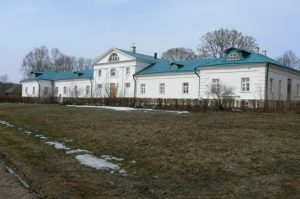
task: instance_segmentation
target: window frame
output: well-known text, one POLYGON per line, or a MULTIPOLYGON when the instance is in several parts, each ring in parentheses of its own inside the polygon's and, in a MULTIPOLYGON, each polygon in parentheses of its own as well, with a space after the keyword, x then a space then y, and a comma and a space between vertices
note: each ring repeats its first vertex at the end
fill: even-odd
POLYGON ((183 82, 182 85, 182 94, 187 95, 189 94, 189 82, 183 82))
POLYGON ((87 84, 86 89, 86 95, 89 95, 91 93, 90 90, 91 89, 89 84, 88 86, 87 84))
POLYGON ((126 67, 125 72, 126 75, 130 75, 131 74, 130 71, 131 73, 130 67, 126 67))
POLYGON ((112 77, 116 77, 117 75, 117 73, 116 68, 111 68, 110 71, 110 76, 112 77), (112 71, 114 71, 114 75, 112 75, 112 71))
POLYGON ((237 52, 230 52, 227 57, 227 60, 232 61, 240 60, 240 54, 237 52))
POLYGON ((119 57, 117 53, 112 53, 109 57, 108 61, 110 62, 114 62, 119 61, 119 57))
POLYGON ((130 88, 130 83, 129 82, 125 82, 125 88, 128 89, 130 88), (128 87, 128 85, 129 85, 129 86, 128 87))
POLYGON ((146 84, 145 83, 141 83, 140 86, 140 94, 142 95, 146 94, 146 84))
POLYGON ((212 88, 218 90, 220 89, 220 79, 218 78, 213 78, 212 81, 212 88))
POLYGON ((63 88, 63 94, 66 95, 67 93, 67 87, 65 85, 63 88))
POLYGON ((250 77, 242 77, 241 80, 241 92, 251 92, 250 83, 250 77))
POLYGON ((43 91, 43 95, 48 95, 49 93, 49 87, 44 87, 43 91))
POLYGON ((161 95, 165 95, 165 83, 159 83, 159 94, 161 95))
POLYGON ((102 75, 102 70, 100 70, 102 69, 98 70, 98 77, 101 77, 102 75))

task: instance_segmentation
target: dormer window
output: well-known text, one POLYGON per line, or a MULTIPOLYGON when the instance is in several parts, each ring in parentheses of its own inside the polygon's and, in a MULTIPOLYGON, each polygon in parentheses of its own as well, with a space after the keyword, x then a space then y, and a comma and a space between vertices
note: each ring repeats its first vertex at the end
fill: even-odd
POLYGON ((240 58, 239 53, 235 52, 231 52, 227 57, 227 60, 231 60, 229 61, 236 60, 240 60, 240 58))
POLYGON ((109 62, 119 61, 119 55, 118 57, 117 53, 112 53, 109 58, 109 62))

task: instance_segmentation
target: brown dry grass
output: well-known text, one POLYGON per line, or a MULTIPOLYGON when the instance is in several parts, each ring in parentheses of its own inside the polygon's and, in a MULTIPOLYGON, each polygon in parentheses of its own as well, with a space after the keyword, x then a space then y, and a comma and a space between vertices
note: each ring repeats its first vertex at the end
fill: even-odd
POLYGON ((15 105, 5 104, 0 106, 0 119, 5 119, 21 127, 31 130, 37 130, 58 140, 73 139, 69 146, 87 149, 99 155, 109 154, 137 161, 135 165, 125 163, 123 167, 129 172, 129 176, 125 177, 81 166, 72 157, 43 144, 36 139, 24 136, 0 126, 0 154, 5 155, 9 160, 30 182, 34 186, 46 196, 54 198, 206 198, 299 198, 300 174, 299 140, 300 136, 300 115, 294 114, 233 113, 216 112, 198 113, 179 115, 168 113, 146 112, 119 112, 108 110, 74 108, 55 105, 15 105))

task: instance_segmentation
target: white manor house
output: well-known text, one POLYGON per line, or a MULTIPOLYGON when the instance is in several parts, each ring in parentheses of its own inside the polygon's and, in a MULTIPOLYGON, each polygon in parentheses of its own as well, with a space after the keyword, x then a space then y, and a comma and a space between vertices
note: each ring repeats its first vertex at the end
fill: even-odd
POLYGON ((113 48, 106 52, 94 62, 93 69, 83 71, 69 72, 34 72, 28 78, 21 81, 22 87, 22 96, 27 97, 82 97, 86 98, 115 97, 158 98, 172 98, 209 99, 213 98, 210 89, 211 85, 217 87, 221 85, 225 85, 233 89, 234 99, 281 100, 300 100, 300 72, 290 68, 266 56, 266 54, 260 54, 258 47, 253 51, 244 50, 233 48, 225 50, 223 58, 214 58, 179 61, 172 62, 158 58, 156 53, 152 56, 141 54, 136 52, 136 47, 132 47, 130 51, 113 48))

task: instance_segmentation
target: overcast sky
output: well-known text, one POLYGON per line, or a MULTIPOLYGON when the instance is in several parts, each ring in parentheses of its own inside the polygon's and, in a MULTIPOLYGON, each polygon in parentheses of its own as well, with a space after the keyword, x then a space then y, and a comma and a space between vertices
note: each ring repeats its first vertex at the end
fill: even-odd
POLYGON ((134 43, 137 47, 137 52, 151 54, 155 52, 161 53, 165 50, 172 47, 187 47, 196 50, 200 37, 207 32, 221 28, 236 29, 246 34, 254 37, 262 50, 267 50, 270 57, 275 58, 279 56, 286 50, 293 50, 300 58, 300 0, 253 0, 249 1, 235 0, 7 0, 0 3, 0 21, 1 25, 0 34, 0 76, 7 74, 11 82, 19 82, 22 78, 20 67, 23 57, 34 48, 44 45, 50 49, 56 47, 67 55, 82 56, 88 58, 95 58, 111 47, 127 49, 134 43))

